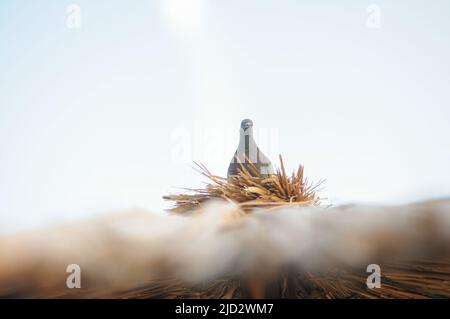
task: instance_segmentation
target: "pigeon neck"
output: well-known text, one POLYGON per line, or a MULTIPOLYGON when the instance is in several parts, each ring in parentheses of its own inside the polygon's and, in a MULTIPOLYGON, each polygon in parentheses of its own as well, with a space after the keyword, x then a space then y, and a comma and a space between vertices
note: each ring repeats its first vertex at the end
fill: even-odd
POLYGON ((237 153, 239 154, 239 156, 243 162, 247 162, 248 160, 251 162, 256 162, 257 160, 257 156, 258 150, 255 140, 254 142, 252 131, 248 131, 248 132, 241 131, 239 145, 237 153))
POLYGON ((248 147, 249 144, 251 143, 255 143, 253 137, 252 131, 246 132, 241 131, 240 138, 240 145, 246 145, 248 147))

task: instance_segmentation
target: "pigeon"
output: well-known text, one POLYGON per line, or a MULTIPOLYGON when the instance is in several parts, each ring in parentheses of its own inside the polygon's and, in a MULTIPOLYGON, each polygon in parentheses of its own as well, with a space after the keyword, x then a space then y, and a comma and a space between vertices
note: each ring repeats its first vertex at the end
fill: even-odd
POLYGON ((253 137, 253 122, 249 119, 244 119, 241 123, 239 145, 229 165, 227 176, 228 179, 239 174, 243 166, 252 176, 256 176, 253 166, 254 166, 264 178, 274 174, 273 167, 268 157, 261 152, 253 137))

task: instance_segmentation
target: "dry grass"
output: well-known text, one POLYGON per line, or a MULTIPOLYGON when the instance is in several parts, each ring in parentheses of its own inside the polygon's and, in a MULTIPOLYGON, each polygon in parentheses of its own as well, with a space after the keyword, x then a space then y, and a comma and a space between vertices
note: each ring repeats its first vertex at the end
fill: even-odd
POLYGON ((283 161, 280 154, 280 168, 276 169, 276 174, 267 177, 260 174, 254 165, 249 165, 250 171, 242 165, 239 175, 234 176, 229 179, 212 174, 203 164, 195 163, 197 171, 209 180, 204 189, 185 189, 190 193, 166 195, 163 199, 175 202, 174 207, 170 211, 180 213, 199 207, 203 203, 212 199, 219 199, 231 201, 238 204, 246 212, 250 211, 254 208, 262 207, 261 208, 286 206, 301 205, 320 205, 322 199, 317 195, 319 188, 323 181, 316 183, 309 183, 307 179, 304 175, 304 168, 301 164, 298 169, 289 176, 286 173, 283 161))

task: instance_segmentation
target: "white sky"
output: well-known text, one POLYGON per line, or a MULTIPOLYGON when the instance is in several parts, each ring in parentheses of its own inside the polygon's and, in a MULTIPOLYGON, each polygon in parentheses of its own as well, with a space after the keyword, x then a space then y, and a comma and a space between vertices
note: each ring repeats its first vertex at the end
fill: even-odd
POLYGON ((168 206, 160 197, 181 187, 199 186, 202 179, 191 170, 190 160, 200 160, 216 173, 224 175, 237 143, 239 123, 246 116, 254 121, 258 143, 277 165, 277 153, 282 153, 290 171, 302 162, 311 180, 327 179, 323 194, 333 202, 397 203, 449 196, 450 121, 450 1, 377 1, 381 11, 381 29, 371 29, 366 26, 368 2, 362 1, 295 1, 227 0, 83 1, 76 2, 81 9, 81 29, 71 29, 66 26, 66 7, 73 2, 44 0, 40 1, 1 1, 0 10, 0 232, 53 224, 133 207, 141 207, 159 211, 168 206))

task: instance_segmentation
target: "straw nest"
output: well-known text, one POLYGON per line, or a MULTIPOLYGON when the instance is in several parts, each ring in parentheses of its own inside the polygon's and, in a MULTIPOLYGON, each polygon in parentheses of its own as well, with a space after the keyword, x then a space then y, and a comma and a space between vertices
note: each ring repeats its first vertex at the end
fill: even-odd
POLYGON ((322 204, 322 199, 317 195, 324 180, 322 180, 317 183, 310 183, 304 175, 304 166, 300 165, 290 176, 286 173, 282 157, 283 156, 279 155, 280 167, 276 169, 276 174, 268 176, 262 175, 256 167, 252 163, 247 163, 247 169, 241 163, 241 168, 238 175, 227 178, 222 177, 212 174, 203 164, 194 162, 195 168, 199 173, 207 178, 206 187, 201 189, 184 188, 188 193, 166 195, 163 199, 174 202, 174 206, 170 211, 176 213, 183 213, 199 207, 205 202, 212 199, 219 199, 233 202, 240 206, 246 213, 255 208, 277 208, 281 206, 296 206, 311 205, 318 206, 322 204))

